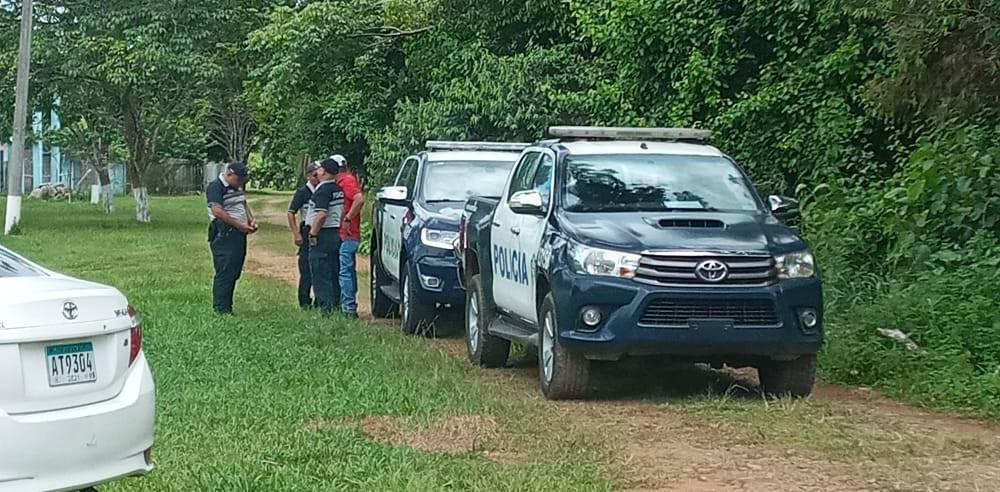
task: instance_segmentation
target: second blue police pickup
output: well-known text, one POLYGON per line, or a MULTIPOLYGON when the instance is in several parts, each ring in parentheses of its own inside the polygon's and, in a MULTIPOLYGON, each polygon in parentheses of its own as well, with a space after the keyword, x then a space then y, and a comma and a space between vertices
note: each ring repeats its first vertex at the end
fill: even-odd
POLYGON ((458 278, 458 265, 452 250, 463 205, 471 195, 498 196, 511 167, 526 144, 481 142, 452 142, 428 141, 426 150, 406 159, 398 172, 392 185, 381 189, 373 213, 371 243, 371 276, 370 291, 373 314, 377 317, 389 317, 398 313, 404 333, 429 333, 440 309, 463 306, 466 297, 458 278))
POLYGON ((736 367, 757 367, 762 388, 771 394, 809 395, 813 386, 817 353, 823 341, 822 290, 813 256, 804 240, 783 224, 781 218, 793 212, 793 202, 774 195, 763 201, 736 162, 704 141, 710 135, 704 130, 674 129, 557 127, 548 130, 555 139, 542 142, 523 151, 499 197, 474 197, 465 204, 457 251, 467 292, 465 324, 469 357, 474 363, 492 368, 505 365, 512 340, 538 349, 540 388, 549 399, 581 398, 588 392, 591 361, 650 355, 736 367))

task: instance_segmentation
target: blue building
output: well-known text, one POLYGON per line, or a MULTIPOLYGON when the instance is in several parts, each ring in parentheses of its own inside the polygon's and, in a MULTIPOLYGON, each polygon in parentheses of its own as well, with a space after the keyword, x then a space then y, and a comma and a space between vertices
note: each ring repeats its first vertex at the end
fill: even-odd
MULTIPOLYGON (((30 151, 31 164, 29 169, 25 162, 23 189, 25 195, 42 183, 61 183, 73 189, 89 190, 90 185, 99 183, 97 176, 85 166, 64 154, 59 146, 40 137, 33 142, 30 151)), ((58 113, 54 109, 47 112, 34 112, 32 125, 33 135, 43 135, 49 131, 61 129, 61 123, 58 113)), ((9 137, 0 146, 0 184, 0 192, 6 192, 11 146, 9 137)), ((124 163, 116 163, 111 165, 110 173, 115 194, 123 194, 125 190, 126 175, 124 163)))

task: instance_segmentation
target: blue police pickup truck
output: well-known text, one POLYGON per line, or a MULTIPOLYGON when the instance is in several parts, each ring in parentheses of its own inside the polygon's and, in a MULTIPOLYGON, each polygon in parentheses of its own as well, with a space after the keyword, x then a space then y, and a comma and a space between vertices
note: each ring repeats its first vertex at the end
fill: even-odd
POLYGON ((762 388, 770 394, 809 395, 813 386, 817 355, 823 340, 821 283, 810 247, 779 219, 794 208, 794 202, 774 196, 763 202, 737 163, 704 141, 710 136, 706 130, 629 128, 553 127, 549 131, 554 138, 524 149, 499 198, 475 197, 466 202, 456 248, 467 293, 465 324, 469 357, 476 364, 493 368, 505 365, 512 340, 538 349, 540 388, 549 399, 583 398, 588 392, 591 361, 651 355, 720 366, 757 367, 762 388))
POLYGON ((463 206, 470 196, 498 196, 514 163, 527 144, 507 143, 429 141, 424 151, 405 159, 392 184, 378 192, 372 220, 370 297, 374 316, 384 318, 399 314, 403 332, 430 334, 439 309, 462 306, 466 296, 459 281, 457 261, 452 251, 463 206))

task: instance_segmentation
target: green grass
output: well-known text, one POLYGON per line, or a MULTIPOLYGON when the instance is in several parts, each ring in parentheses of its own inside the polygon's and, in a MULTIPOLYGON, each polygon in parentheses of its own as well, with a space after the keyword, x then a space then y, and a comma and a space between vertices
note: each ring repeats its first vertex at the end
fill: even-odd
POLYGON ((911 439, 901 443, 898 430, 884 422, 875 423, 869 418, 853 414, 849 410, 829 404, 787 398, 770 399, 717 396, 705 396, 680 402, 680 408, 706 421, 724 425, 730 433, 737 435, 747 442, 759 445, 769 445, 809 451, 820 456, 841 461, 869 460, 899 458, 904 454, 913 454, 912 450, 904 450, 904 446, 913 444, 919 440, 911 439))
POLYGON ((589 441, 571 435, 532 436, 543 416, 538 404, 494 392, 477 385, 468 365, 388 329, 340 319, 330 320, 296 309, 293 289, 278 281, 245 275, 237 289, 235 318, 219 318, 210 312, 211 263, 206 240, 206 218, 201 197, 165 198, 152 198, 153 224, 135 223, 131 201, 122 199, 114 216, 104 217, 99 208, 82 203, 26 202, 21 235, 0 239, 2 244, 59 271, 117 286, 145 316, 145 347, 157 384, 157 435, 154 455, 158 467, 152 475, 122 481, 106 490, 434 490, 445 489, 514 490, 602 490, 610 488, 601 455, 589 441), (397 416, 420 422, 451 414, 490 414, 500 422, 503 442, 524 448, 517 464, 499 464, 476 454, 437 454, 372 441, 353 423, 368 415, 397 416), (314 421, 330 422, 320 426, 306 424, 314 421))

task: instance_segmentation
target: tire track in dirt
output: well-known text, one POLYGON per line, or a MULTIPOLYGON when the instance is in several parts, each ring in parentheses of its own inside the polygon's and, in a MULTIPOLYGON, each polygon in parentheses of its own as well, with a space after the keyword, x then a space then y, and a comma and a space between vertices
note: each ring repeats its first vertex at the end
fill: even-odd
MULTIPOLYGON (((569 426, 573 432, 598 435, 614 456, 618 487, 627 490, 656 490, 701 491, 727 490, 768 491, 837 490, 997 490, 1000 473, 1000 428, 996 424, 923 411, 885 398, 870 390, 820 384, 808 405, 820 408, 818 425, 829 418, 860 436, 859 450, 863 448, 865 435, 884 443, 887 432, 892 435, 889 452, 875 457, 843 457, 774 442, 767 436, 750 436, 739 420, 713 419, 669 403, 665 396, 702 396, 708 387, 721 394, 740 386, 754 388, 754 371, 726 373, 689 369, 682 371, 621 367, 599 369, 597 379, 605 379, 593 400, 581 402, 547 402, 538 394, 536 367, 527 362, 502 370, 475 369, 480 382, 506 394, 514 393, 545 407, 545 413, 569 426)), ((297 283, 294 254, 266 249, 252 235, 247 267, 251 273, 297 283)), ((283 199, 265 198, 257 216, 265 222, 284 225, 283 199)), ((465 359, 466 351, 463 338, 427 339, 428 345, 449 355, 465 359)), ((366 279, 369 264, 359 260, 359 309, 371 322, 366 279)), ((391 330, 395 323, 378 321, 372 325, 391 330)))

